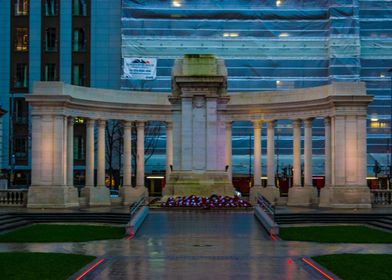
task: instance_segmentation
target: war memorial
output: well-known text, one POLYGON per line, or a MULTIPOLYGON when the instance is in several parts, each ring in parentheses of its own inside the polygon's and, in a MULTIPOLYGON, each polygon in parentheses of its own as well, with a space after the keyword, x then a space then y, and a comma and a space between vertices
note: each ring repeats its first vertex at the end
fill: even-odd
POLYGON ((333 82, 329 85, 285 91, 263 92, 227 92, 227 73, 224 61, 211 55, 190 54, 176 60, 172 73, 172 90, 170 94, 149 92, 123 91, 88 88, 64 84, 63 82, 35 82, 32 94, 25 97, 32 107, 32 183, 28 193, 28 208, 53 208, 74 207, 79 205, 77 189, 73 185, 73 118, 80 117, 87 119, 86 132, 86 185, 80 192, 90 206, 110 206, 109 190, 105 186, 105 140, 104 131, 107 120, 113 119, 122 121, 124 125, 124 185, 121 190, 122 203, 127 206, 141 196, 148 196, 144 183, 144 123, 150 121, 158 121, 166 123, 166 172, 167 182, 163 196, 200 195, 233 195, 234 191, 231 181, 232 156, 231 137, 231 123, 239 120, 252 122, 254 129, 254 186, 251 190, 250 200, 254 201, 257 194, 262 194, 272 202, 279 200, 279 192, 275 185, 274 172, 275 168, 274 127, 277 120, 291 120, 293 127, 293 187, 289 190, 287 206, 311 206, 342 208, 371 208, 370 191, 366 184, 366 117, 368 104, 372 101, 372 97, 366 95, 365 84, 361 82, 333 82), (313 118, 324 118, 325 128, 325 186, 318 199, 316 190, 312 185, 312 122, 313 118), (261 144, 260 139, 262 122, 267 123, 267 187, 261 186, 261 144), (137 126, 137 164, 136 187, 131 187, 131 125, 134 121, 137 126), (304 185, 301 187, 301 127, 304 123, 304 185), (98 169, 94 180, 94 168, 98 169), (93 129, 97 129, 97 140, 93 129))

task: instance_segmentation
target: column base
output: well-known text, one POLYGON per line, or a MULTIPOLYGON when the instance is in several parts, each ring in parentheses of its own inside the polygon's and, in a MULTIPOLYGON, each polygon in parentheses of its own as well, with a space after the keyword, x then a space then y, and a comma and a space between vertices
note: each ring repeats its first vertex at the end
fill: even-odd
POLYGON ((259 194, 263 195, 271 204, 275 205, 278 200, 280 196, 280 194, 279 189, 273 186, 263 187, 259 186, 255 186, 250 189, 250 195, 249 193, 250 198, 250 202, 253 204, 256 204, 257 202, 257 198, 259 194))
POLYGON ((138 187, 134 188, 129 186, 125 186, 120 189, 120 196, 122 199, 122 203, 124 206, 128 206, 137 201, 142 197, 148 197, 148 189, 143 186, 144 187, 138 187))
POLYGON ((319 207, 342 208, 371 208, 371 194, 369 188, 366 186, 329 186, 321 189, 320 196, 320 200, 319 207))
POLYGON ((78 191, 75 187, 71 186, 31 186, 28 191, 27 208, 58 208, 79 207, 78 191))
POLYGON ((288 196, 287 206, 311 206, 311 205, 316 203, 317 195, 317 189, 312 186, 306 186, 304 187, 292 187, 289 189, 288 196))
POLYGON ((87 205, 91 207, 94 206, 109 206, 111 205, 110 194, 110 190, 106 187, 96 187, 88 186, 81 189, 81 195, 82 197, 86 197, 87 205))

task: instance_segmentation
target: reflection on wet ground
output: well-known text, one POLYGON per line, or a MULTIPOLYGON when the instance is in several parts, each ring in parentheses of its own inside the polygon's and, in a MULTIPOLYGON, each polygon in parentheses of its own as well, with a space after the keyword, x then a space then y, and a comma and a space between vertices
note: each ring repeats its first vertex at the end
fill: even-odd
POLYGON ((272 241, 251 212, 229 211, 152 211, 133 240, 114 240, 77 243, 33 244, 0 244, 0 251, 27 251, 76 253, 104 257, 106 261, 83 279, 324 279, 300 261, 300 257, 344 252, 357 253, 392 253, 392 245, 378 244, 324 244, 305 242, 294 242, 272 241))

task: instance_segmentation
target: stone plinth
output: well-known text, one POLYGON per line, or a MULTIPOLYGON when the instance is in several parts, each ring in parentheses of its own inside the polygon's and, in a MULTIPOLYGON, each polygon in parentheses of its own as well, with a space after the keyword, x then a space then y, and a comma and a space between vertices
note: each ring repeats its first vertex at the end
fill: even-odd
POLYGON ((185 196, 192 195, 205 196, 209 196, 213 194, 229 196, 234 196, 234 189, 230 180, 227 172, 219 171, 206 171, 202 172, 182 171, 173 171, 168 178, 166 185, 163 191, 163 196, 185 196))
POLYGON ((120 196, 122 199, 122 204, 126 206, 130 205, 135 202, 136 202, 142 197, 148 197, 148 192, 147 188, 143 187, 135 187, 137 188, 129 187, 122 187, 120 190, 120 196))
POLYGON ((271 204, 275 205, 280 196, 280 194, 279 189, 273 186, 269 186, 267 187, 252 187, 250 190, 250 202, 253 204, 257 203, 257 198, 260 194, 264 196, 271 204))
POLYGON ((72 186, 31 186, 28 191, 28 201, 27 208, 58 208, 77 207, 79 206, 78 193, 76 188, 72 186))
POLYGON ((288 196, 287 206, 310 206, 315 203, 316 203, 317 195, 317 189, 313 187, 307 186, 303 187, 292 187, 289 189, 288 196))
POLYGON ((326 187, 321 189, 320 196, 320 200, 319 207, 345 208, 371 208, 371 194, 369 188, 365 186, 339 186, 337 187, 326 187))
POLYGON ((86 198, 88 206, 109 206, 111 205, 110 196, 110 190, 106 187, 84 187, 81 191, 81 196, 86 198))

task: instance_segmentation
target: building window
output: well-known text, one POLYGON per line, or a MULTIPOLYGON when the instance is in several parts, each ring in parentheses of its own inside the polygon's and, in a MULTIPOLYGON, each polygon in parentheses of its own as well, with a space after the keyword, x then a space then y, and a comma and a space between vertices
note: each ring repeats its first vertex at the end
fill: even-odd
POLYGON ((14 140, 14 150, 15 158, 18 159, 26 159, 27 157, 28 144, 27 139, 26 137, 16 137, 14 140))
POLYGON ((15 72, 14 87, 17 88, 27 88, 28 81, 28 77, 27 72, 28 74, 28 69, 27 64, 19 63, 17 63, 16 66, 15 72))
POLYGON ((85 158, 85 149, 84 138, 81 136, 77 136, 75 137, 74 138, 74 159, 77 160, 84 160, 85 158))
POLYGON ((17 124, 27 124, 28 122, 27 118, 28 114, 28 106, 27 102, 23 99, 16 98, 14 102, 14 113, 13 117, 15 118, 14 121, 17 124))
POLYGON ((16 28, 16 35, 15 50, 18 51, 27 51, 28 49, 28 28, 16 28))
POLYGON ((73 85, 84 86, 85 84, 85 72, 84 65, 82 64, 75 64, 74 66, 73 64, 72 79, 72 83, 73 85))
POLYGON ((27 0, 15 0, 14 4, 15 10, 15 16, 24 16, 28 15, 29 7, 29 1, 27 0))
POLYGON ((73 31, 73 50, 74 52, 85 51, 86 49, 86 47, 85 32, 83 28, 78 28, 73 31))
POLYGON ((45 15, 48 16, 57 16, 58 10, 57 4, 57 0, 46 0, 45 3, 45 15))
POLYGON ((45 74, 44 81, 56 81, 57 79, 57 73, 56 64, 46 64, 45 67, 45 74))
POLYGON ((57 28, 47 28, 46 31, 46 36, 45 41, 46 39, 45 46, 45 51, 56 51, 57 49, 56 29, 57 28))
POLYGON ((76 16, 87 16, 87 0, 73 0, 73 15, 76 16))

